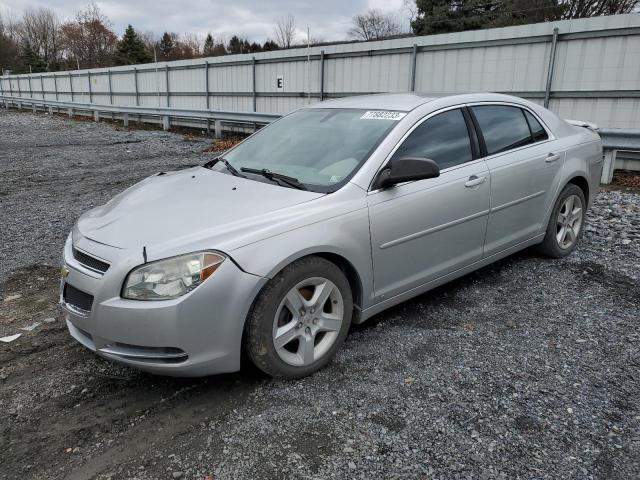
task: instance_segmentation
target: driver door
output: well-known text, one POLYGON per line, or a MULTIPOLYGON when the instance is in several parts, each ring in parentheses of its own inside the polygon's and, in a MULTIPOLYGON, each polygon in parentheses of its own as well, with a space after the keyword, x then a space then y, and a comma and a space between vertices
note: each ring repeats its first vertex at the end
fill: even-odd
POLYGON ((413 157, 431 158, 439 165, 441 173, 439 177, 400 184, 393 187, 370 192, 368 198, 376 301, 383 301, 429 282, 481 259, 483 251, 490 200, 490 176, 485 162, 478 158, 477 148, 472 144, 471 138, 476 139, 470 120, 459 107, 432 116, 417 126, 394 153, 392 158, 413 157))

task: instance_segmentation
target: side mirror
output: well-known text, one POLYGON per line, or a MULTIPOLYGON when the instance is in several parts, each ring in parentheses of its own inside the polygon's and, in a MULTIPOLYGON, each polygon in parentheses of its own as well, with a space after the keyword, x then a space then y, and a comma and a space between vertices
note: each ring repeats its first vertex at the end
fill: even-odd
POLYGON ((379 188, 386 188, 394 185, 400 183, 431 178, 439 177, 440 173, 439 167, 432 159, 416 157, 404 157, 396 159, 392 159, 380 173, 375 184, 379 188))

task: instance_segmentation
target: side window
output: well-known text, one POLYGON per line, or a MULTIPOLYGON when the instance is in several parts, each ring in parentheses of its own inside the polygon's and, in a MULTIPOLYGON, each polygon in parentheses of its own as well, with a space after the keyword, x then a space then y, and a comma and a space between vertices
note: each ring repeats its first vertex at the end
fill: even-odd
POLYGON ((525 110, 523 110, 531 131, 534 141, 536 142, 548 139, 548 134, 537 119, 529 112, 525 110))
POLYGON ((441 169, 457 165, 472 160, 471 144, 465 120, 461 110, 455 109, 437 115, 427 120, 418 126, 406 139, 394 154, 392 158, 411 157, 420 157, 429 158, 435 161, 441 169))
POLYGON ((488 155, 494 154, 523 146, 532 143, 532 137, 526 120, 521 109, 516 107, 498 105, 474 106, 472 110, 478 122, 484 138, 488 155))

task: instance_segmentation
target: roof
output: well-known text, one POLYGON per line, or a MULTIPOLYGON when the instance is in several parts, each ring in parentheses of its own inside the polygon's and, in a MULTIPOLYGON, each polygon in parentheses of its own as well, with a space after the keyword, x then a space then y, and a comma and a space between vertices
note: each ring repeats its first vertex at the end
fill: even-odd
POLYGON ((441 93, 437 94, 429 93, 393 93, 387 94, 359 95, 334 99, 314 104, 306 108, 347 108, 404 111, 408 112, 424 104, 438 100, 437 105, 438 109, 447 105, 486 101, 501 102, 510 102, 526 104, 531 103, 521 98, 508 95, 492 93, 476 93, 454 94, 441 93))
POLYGON ((431 101, 437 98, 437 96, 416 93, 395 93, 391 94, 358 95, 329 100, 314 104, 309 108, 343 108, 366 109, 404 111, 409 111, 423 104, 431 101))

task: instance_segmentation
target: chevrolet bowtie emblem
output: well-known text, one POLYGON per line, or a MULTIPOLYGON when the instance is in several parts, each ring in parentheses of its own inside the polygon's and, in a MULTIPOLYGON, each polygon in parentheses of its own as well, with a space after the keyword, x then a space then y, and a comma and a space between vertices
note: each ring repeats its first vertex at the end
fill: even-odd
POLYGON ((61 269, 61 276, 63 279, 67 277, 68 276, 70 272, 68 268, 66 266, 62 266, 61 269))

